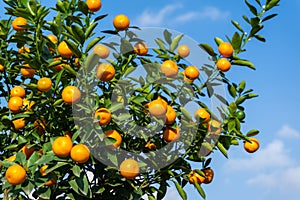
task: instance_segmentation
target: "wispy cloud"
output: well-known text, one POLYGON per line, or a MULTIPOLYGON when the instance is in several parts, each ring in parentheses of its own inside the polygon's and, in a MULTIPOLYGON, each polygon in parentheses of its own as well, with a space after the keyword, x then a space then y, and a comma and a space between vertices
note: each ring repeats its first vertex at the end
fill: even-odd
POLYGON ((257 170, 255 171, 263 170, 276 167, 276 168, 289 166, 293 164, 293 161, 289 156, 285 146, 283 142, 279 140, 274 140, 274 141, 267 145, 266 148, 258 150, 253 156, 248 159, 241 159, 237 158, 235 159, 231 159, 226 163, 225 167, 227 167, 234 170, 257 170))
POLYGON ((211 6, 205 7, 199 10, 194 10, 186 12, 182 11, 185 7, 181 4, 177 4, 173 5, 174 4, 170 5, 167 5, 161 9, 156 11, 155 11, 148 9, 143 11, 137 18, 136 22, 138 26, 158 26, 166 24, 172 24, 189 22, 197 20, 202 20, 206 19, 214 21, 224 19, 226 18, 231 14, 227 11, 223 11, 219 9, 216 7, 211 6), (178 13, 182 13, 180 15, 176 14, 178 13))
POLYGON ((276 133, 281 137, 285 138, 289 138, 293 139, 296 138, 300 138, 300 133, 296 130, 287 125, 285 125, 276 133))

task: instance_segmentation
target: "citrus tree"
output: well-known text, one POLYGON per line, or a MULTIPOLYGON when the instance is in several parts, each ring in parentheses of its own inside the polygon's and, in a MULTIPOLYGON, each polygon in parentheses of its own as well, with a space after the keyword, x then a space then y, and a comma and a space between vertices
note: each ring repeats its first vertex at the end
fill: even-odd
POLYGON ((0 121, 0 167, 1 179, 0 186, 4 199, 28 199, 33 197, 37 199, 163 199, 171 182, 175 185, 182 199, 188 199, 184 187, 192 183, 204 199, 206 195, 201 185, 211 183, 215 173, 210 167, 212 153, 220 152, 227 158, 227 150, 233 145, 243 144, 245 150, 251 154, 259 148, 259 142, 254 136, 260 132, 255 129, 243 133, 242 125, 245 121, 244 101, 259 96, 246 87, 246 81, 238 83, 228 79, 226 75, 234 65, 255 69, 254 64, 242 57, 246 44, 253 38, 265 43, 265 39, 260 33, 266 22, 277 15, 269 12, 273 7, 278 6, 279 0, 244 2, 251 12, 250 16, 243 15, 243 26, 236 21, 231 21, 237 31, 231 36, 227 36, 223 39, 215 37, 215 45, 201 44, 195 46, 185 44, 184 35, 168 29, 146 30, 151 39, 146 39, 142 28, 131 25, 128 16, 121 14, 114 17, 111 30, 96 31, 99 21, 106 19, 107 14, 99 15, 102 4, 100 0, 58 0, 53 9, 42 5, 37 0, 4 0, 7 18, 0 20, 0 94, 1 100, 0 121), (188 62, 194 52, 203 52, 205 59, 202 64, 188 62), (211 98, 218 102, 218 106, 210 106, 211 98), (224 93, 217 92, 218 87, 225 87, 224 93), (191 163, 200 163, 197 168, 193 169, 191 163))

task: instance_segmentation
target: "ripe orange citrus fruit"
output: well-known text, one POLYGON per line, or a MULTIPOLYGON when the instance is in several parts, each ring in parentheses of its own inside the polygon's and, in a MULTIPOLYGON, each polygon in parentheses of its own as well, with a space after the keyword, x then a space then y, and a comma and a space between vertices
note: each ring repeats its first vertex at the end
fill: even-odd
POLYGON ((70 137, 65 136, 61 136, 54 140, 54 141, 52 145, 52 149, 55 155, 57 155, 59 157, 65 157, 69 156, 70 153, 73 146, 72 141, 70 138, 70 137))
POLYGON ((79 89, 75 86, 68 86, 64 88, 62 92, 62 98, 65 103, 69 104, 73 104, 79 102, 81 97, 81 93, 79 89))
MULTIPOLYGON (((42 166, 39 170, 39 171, 42 177, 49 175, 47 174, 49 173, 45 173, 45 172, 48 167, 48 165, 46 165, 42 166)), ((43 184, 46 186, 50 186, 54 184, 55 184, 57 177, 53 178, 52 178, 48 181, 43 184)), ((50 172, 53 173, 55 172, 50 172)))
POLYGON ((156 150, 156 145, 150 141, 148 141, 145 146, 147 148, 152 150, 156 150))
POLYGON ((207 169, 202 169, 202 170, 206 177, 203 183, 206 184, 207 184, 211 183, 214 177, 214 171, 210 168, 205 168, 207 169))
POLYGON ((146 55, 148 52, 148 48, 145 42, 140 41, 140 42, 135 43, 134 47, 134 51, 137 55, 142 56, 146 55))
POLYGON ((47 175, 49 174, 47 173, 45 173, 45 172, 48 167, 48 165, 46 165, 42 166, 39 170, 39 171, 42 177, 46 176, 47 175))
POLYGON ((26 30, 26 28, 22 26, 28 25, 27 24, 27 20, 25 18, 21 17, 18 17, 14 19, 12 23, 12 25, 13 29, 17 31, 21 31, 26 30))
POLYGON ((228 58, 232 56, 234 50, 231 44, 227 42, 223 42, 219 45, 218 50, 219 52, 223 57, 228 58))
POLYGON ((166 117, 166 124, 169 125, 174 123, 176 118, 176 113, 174 109, 170 106, 168 104, 167 108, 166 117))
POLYGON ((34 76, 35 72, 35 70, 31 68, 28 64, 24 64, 22 68, 20 69, 21 73, 23 76, 23 77, 28 78, 30 78, 34 76))
POLYGON ((208 132, 215 134, 220 134, 222 130, 221 123, 219 121, 212 119, 214 120, 210 120, 208 123, 208 132))
POLYGON ((100 0, 87 0, 86 3, 88 7, 88 9, 92 12, 96 12, 100 10, 102 6, 102 4, 100 0))
POLYGON ((196 120, 201 121, 201 123, 207 123, 210 119, 210 115, 205 108, 199 108, 199 109, 195 111, 194 116, 196 120))
POLYGON ((76 162, 80 163, 84 163, 88 161, 90 156, 90 151, 88 147, 86 145, 82 144, 78 144, 74 146, 73 147, 70 154, 71 158, 76 162))
POLYGON ((226 72, 231 68, 231 64, 226 58, 222 58, 218 60, 216 66, 217 64, 217 67, 220 71, 225 72, 226 72))
MULTIPOLYGON (((65 64, 59 64, 55 66, 54 65, 53 69, 58 72, 59 72, 63 69, 63 65, 65 64)), ((59 58, 54 58, 54 61, 62 60, 62 57, 57 57, 59 58)))
POLYGON ((23 99, 20 97, 12 97, 9 99, 8 106, 9 110, 13 112, 20 112, 23 105, 23 99))
POLYGON ((56 44, 58 41, 57 37, 51 34, 46 37, 54 44, 56 44))
POLYGON ((140 170, 140 168, 138 162, 133 159, 127 159, 123 161, 120 166, 119 171, 120 169, 120 174, 124 177, 128 179, 133 179, 139 174, 140 170))
POLYGON ((51 79, 47 77, 44 77, 40 79, 37 83, 38 89, 41 91, 46 92, 50 90, 52 85, 52 83, 51 79))
POLYGON ((5 68, 1 63, 0 66, 0 72, 4 72, 5 68))
POLYGON ((259 140, 255 138, 250 138, 248 139, 252 142, 245 141, 244 144, 244 149, 249 153, 253 153, 257 151, 259 149, 260 145, 259 140))
POLYGON ((97 67, 96 72, 96 77, 100 80, 106 82, 107 82, 113 79, 115 75, 115 68, 110 64, 106 63, 102 63, 97 67))
POLYGON ((24 118, 20 118, 20 119, 13 120, 13 123, 16 130, 20 130, 24 129, 25 125, 25 121, 24 118))
POLYGON ((195 171, 197 170, 192 170, 189 174, 188 179, 190 184, 194 184, 196 181, 198 184, 202 184, 205 180, 205 177, 202 176, 195 171))
POLYGON ((11 96, 14 97, 19 97, 24 98, 26 93, 24 88, 20 86, 15 86, 10 92, 11 96))
POLYGON ((122 14, 119 15, 118 14, 115 18, 114 17, 113 24, 116 30, 121 31, 128 29, 129 25, 130 25, 130 21, 128 17, 126 15, 122 14))
POLYGON ((99 56, 100 58, 105 59, 109 56, 110 52, 109 48, 104 45, 100 44, 99 44, 95 46, 93 50, 93 52, 99 56))
POLYGON ((161 65, 160 69, 162 73, 166 76, 170 78, 172 78, 176 76, 178 72, 178 67, 176 63, 174 61, 170 60, 165 60, 167 61, 164 61, 161 65))
POLYGON ((170 142, 178 140, 180 137, 180 131, 178 126, 176 129, 174 129, 170 127, 166 127, 166 128, 163 132, 163 138, 166 142, 170 142))
POLYGON ((94 117, 95 118, 96 118, 100 117, 99 121, 99 125, 104 126, 102 125, 107 125, 111 120, 111 113, 108 109, 104 108, 99 108, 101 109, 96 110, 94 117))
POLYGON ((167 102, 160 97, 159 97, 155 100, 151 101, 148 105, 150 114, 158 118, 164 118, 166 117, 167 107, 168 106, 167 102))
POLYGON ((69 58, 75 54, 70 50, 70 49, 65 41, 63 41, 59 43, 58 47, 58 51, 61 56, 67 58, 69 58))
POLYGON ((197 67, 193 66, 188 66, 185 70, 184 72, 184 76, 189 79, 193 81, 194 80, 198 78, 200 73, 197 67))
POLYGON ((108 147, 111 147, 116 148, 120 146, 122 142, 122 138, 118 131, 114 130, 110 130, 105 132, 105 136, 108 138, 111 138, 115 140, 115 142, 108 147))
POLYGON ((25 154, 27 159, 31 157, 30 156, 34 153, 35 150, 34 147, 32 147, 28 148, 28 144, 25 144, 19 151, 25 154))
POLYGON ((184 58, 188 56, 189 56, 190 52, 190 50, 188 46, 186 45, 180 45, 177 50, 178 54, 180 57, 184 58))
POLYGON ((16 164, 11 166, 6 170, 5 176, 7 181, 7 182, 11 184, 12 185, 17 185, 21 184, 25 181, 26 177, 26 172, 24 168, 21 166, 16 164))

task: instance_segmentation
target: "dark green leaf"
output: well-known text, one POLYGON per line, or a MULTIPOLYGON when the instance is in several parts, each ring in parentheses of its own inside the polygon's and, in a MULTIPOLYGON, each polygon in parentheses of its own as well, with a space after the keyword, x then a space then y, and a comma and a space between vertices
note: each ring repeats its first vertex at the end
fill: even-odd
POLYGON ((228 85, 228 90, 231 96, 234 98, 236 97, 236 92, 237 92, 235 87, 233 86, 235 85, 228 85))
POLYGON ((231 22, 237 29, 243 33, 244 33, 244 31, 241 27, 239 23, 236 21, 232 20, 231 22))
POLYGON ((225 42, 221 39, 221 38, 215 37, 214 40, 218 47, 221 43, 225 42))
POLYGON ((240 93, 244 91, 246 84, 247 83, 243 80, 244 81, 241 81, 237 89, 238 92, 240 93))
POLYGON ((246 5, 247 5, 252 13, 256 16, 257 16, 258 12, 257 14, 257 9, 246 0, 245 1, 246 5))
POLYGON ((247 60, 234 60, 233 62, 232 60, 232 65, 246 66, 250 68, 255 70, 255 67, 253 63, 247 60))
POLYGON ((130 42, 125 39, 122 38, 121 40, 121 44, 120 49, 121 54, 127 54, 133 51, 133 47, 130 42))
POLYGON ((105 37, 103 35, 102 37, 98 37, 94 38, 91 42, 90 41, 86 48, 85 52, 88 53, 90 50, 91 49, 100 41, 105 37))
POLYGON ((85 39, 85 35, 81 27, 78 26, 73 24, 72 27, 71 25, 73 35, 76 39, 76 40, 80 42, 82 46, 84 44, 86 37, 85 39))
POLYGON ((236 105, 240 105, 241 104, 247 99, 246 96, 243 96, 239 97, 236 101, 236 105))
POLYGON ((202 187, 195 181, 194 185, 196 188, 198 192, 204 200, 205 198, 206 200, 206 195, 202 187))
POLYGON ((155 39, 155 41, 161 50, 166 51, 166 48, 164 43, 160 38, 156 38, 158 39, 155 39))
POLYGON ((82 53, 81 53, 75 44, 69 40, 65 40, 67 44, 70 49, 74 54, 76 57, 81 58, 82 53))
POLYGON ((266 42, 266 39, 261 35, 255 35, 254 37, 258 40, 262 42, 266 42))
POLYGON ((173 40, 170 47, 170 51, 172 52, 177 48, 180 41, 184 35, 182 34, 177 36, 173 39, 173 40))
POLYGON ((207 53, 211 56, 215 56, 216 55, 213 49, 210 45, 206 44, 200 44, 199 46, 207 53))
POLYGON ((262 22, 269 20, 277 16, 279 14, 273 14, 269 15, 261 20, 263 21, 262 22))
POLYGON ((278 6, 278 3, 281 1, 279 0, 272 0, 268 2, 266 6, 266 11, 269 10, 275 6, 278 6))
POLYGON ((172 42, 172 38, 171 40, 172 35, 168 30, 164 30, 164 33, 163 31, 165 41, 170 45, 172 42))
POLYGON ((238 32, 235 32, 232 38, 232 45, 234 49, 236 52, 240 52, 240 50, 242 42, 242 38, 239 34, 238 32))
POLYGON ((182 198, 183 200, 187 200, 187 194, 186 193, 181 186, 177 181, 173 181, 176 187, 179 194, 182 198))
POLYGON ((259 132, 259 130, 253 129, 249 131, 248 132, 246 135, 247 137, 251 137, 256 136, 259 132))
POLYGON ((251 24, 251 23, 247 16, 245 15, 242 16, 245 21, 250 24, 251 24))

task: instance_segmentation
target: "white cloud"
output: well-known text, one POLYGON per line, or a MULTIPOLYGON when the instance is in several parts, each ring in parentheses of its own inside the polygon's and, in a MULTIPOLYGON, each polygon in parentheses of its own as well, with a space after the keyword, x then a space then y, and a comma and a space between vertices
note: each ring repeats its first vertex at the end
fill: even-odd
POLYGON ((264 170, 269 168, 273 168, 284 167, 289 166, 293 164, 293 160, 289 157, 288 152, 285 147, 283 142, 279 140, 274 140, 274 141, 267 145, 265 149, 260 149, 251 156, 246 159, 245 158, 241 159, 241 158, 230 159, 225 165, 226 169, 228 167, 229 169, 234 170, 257 170, 255 171, 264 170))
POLYGON ((296 130, 287 125, 285 125, 276 133, 280 136, 284 138, 300 138, 300 133, 296 130))
POLYGON ((159 26, 168 23, 176 24, 177 23, 184 23, 189 21, 206 19, 214 21, 227 18, 228 17, 230 13, 227 11, 223 11, 219 9, 216 7, 209 6, 197 11, 183 12, 179 12, 177 11, 183 8, 184 8, 182 4, 174 4, 176 5, 171 4, 173 5, 168 5, 157 11, 153 11, 148 9, 144 11, 143 11, 141 15, 137 17, 136 24, 139 26, 159 26), (176 15, 176 13, 184 13, 180 15, 176 15))

